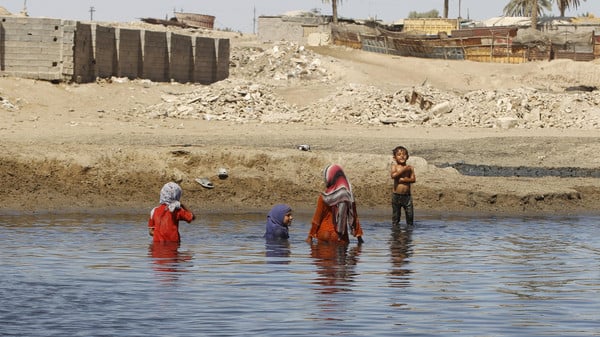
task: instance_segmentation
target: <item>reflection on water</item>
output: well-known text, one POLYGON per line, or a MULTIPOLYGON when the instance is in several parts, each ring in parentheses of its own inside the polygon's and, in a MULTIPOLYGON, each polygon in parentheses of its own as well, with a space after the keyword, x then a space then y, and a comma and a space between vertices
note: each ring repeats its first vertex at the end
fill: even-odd
POLYGON ((195 223, 181 225, 182 244, 151 244, 146 231, 145 216, 91 216, 35 217, 0 216, 0 325, 3 336, 249 336, 311 335, 378 336, 416 335, 434 336, 598 336, 600 297, 600 216, 517 218, 421 217, 413 229, 391 227, 387 216, 361 218, 366 242, 362 245, 308 244, 304 241, 310 225, 310 215, 296 214, 291 239, 280 242, 264 242, 264 215, 224 215, 199 217, 195 223))
POLYGON ((351 291, 352 287, 353 278, 356 274, 356 266, 359 260, 358 258, 361 252, 361 244, 348 249, 348 245, 323 242, 310 244, 311 256, 317 268, 318 276, 313 283, 319 285, 318 291, 323 294, 328 294, 351 291))
POLYGON ((410 262, 408 260, 412 252, 412 227, 391 226, 391 235, 388 243, 390 248, 390 253, 391 267, 389 271, 391 287, 405 287, 409 285, 410 278, 409 278, 411 271, 406 265, 410 262))
POLYGON ((289 264, 290 262, 291 246, 289 240, 267 240, 265 244, 265 256, 268 257, 267 262, 274 264, 289 264))
POLYGON ((187 262, 192 261, 192 254, 188 252, 179 252, 180 243, 176 242, 154 242, 149 245, 149 256, 151 257, 154 264, 154 270, 158 272, 159 277, 162 281, 169 282, 176 281, 181 273, 189 270, 190 266, 187 262))

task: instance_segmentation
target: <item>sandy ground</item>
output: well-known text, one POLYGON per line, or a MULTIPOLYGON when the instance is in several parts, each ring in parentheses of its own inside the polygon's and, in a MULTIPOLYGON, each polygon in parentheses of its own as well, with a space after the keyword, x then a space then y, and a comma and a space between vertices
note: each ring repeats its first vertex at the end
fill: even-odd
MULTIPOLYGON (((484 165, 543 167, 567 167, 596 169, 600 167, 600 132, 556 129, 523 130, 519 129, 470 129, 378 126, 234 123, 193 119, 152 119, 135 113, 161 101, 161 95, 192 92, 195 85, 134 81, 122 83, 60 84, 5 77, 0 79, 0 98, 18 108, 0 107, 0 157, 0 200, 2 213, 84 211, 145 212, 157 204, 160 187, 170 180, 179 182, 184 189, 183 202, 199 214, 206 212, 266 212, 274 203, 287 202, 295 209, 311 211, 322 188, 321 171, 329 163, 339 163, 345 168, 353 186, 360 212, 390 212, 391 180, 389 176, 391 149, 397 145, 405 145, 411 152, 410 162, 416 167, 417 183, 412 186, 416 212, 443 212, 514 214, 593 213, 600 210, 600 178, 520 177, 468 177, 450 168, 438 168, 436 164, 461 162, 484 165), (213 190, 202 187, 194 179, 207 176, 214 184, 213 190), (221 166, 229 170, 229 178, 222 180, 216 176, 221 166), (298 151, 297 144, 310 144, 311 151, 298 151)), ((555 71, 549 64, 509 65, 402 58, 337 48, 320 48, 316 51, 336 58, 339 80, 389 87, 396 85, 417 85, 425 81, 436 87, 457 91, 517 87, 524 84, 533 85, 532 76, 555 71)), ((279 94, 291 103, 300 104, 322 98, 334 89, 325 83, 309 87, 300 85, 280 89, 279 94)), ((549 73, 539 85, 548 85, 549 73)), ((585 68, 599 65, 588 64, 575 65, 585 68)))

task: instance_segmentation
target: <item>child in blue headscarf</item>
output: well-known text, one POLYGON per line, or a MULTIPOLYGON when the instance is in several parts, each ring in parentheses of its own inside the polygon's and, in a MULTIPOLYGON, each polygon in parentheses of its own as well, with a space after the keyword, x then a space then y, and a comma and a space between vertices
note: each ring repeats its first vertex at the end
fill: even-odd
POLYGON ((289 237, 289 226, 293 220, 292 211, 291 207, 286 204, 276 204, 270 211, 267 216, 265 239, 270 240, 287 240, 289 237))

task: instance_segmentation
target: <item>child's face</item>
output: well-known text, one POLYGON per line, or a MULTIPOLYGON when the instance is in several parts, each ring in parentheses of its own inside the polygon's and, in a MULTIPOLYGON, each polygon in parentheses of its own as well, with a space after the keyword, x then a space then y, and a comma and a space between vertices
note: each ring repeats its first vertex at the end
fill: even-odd
POLYGON ((290 212, 286 213, 283 219, 283 224, 287 226, 291 225, 293 218, 291 210, 290 212))
POLYGON ((398 150, 394 157, 395 161, 399 164, 405 164, 408 158, 408 156, 407 152, 400 150, 399 152, 398 150))

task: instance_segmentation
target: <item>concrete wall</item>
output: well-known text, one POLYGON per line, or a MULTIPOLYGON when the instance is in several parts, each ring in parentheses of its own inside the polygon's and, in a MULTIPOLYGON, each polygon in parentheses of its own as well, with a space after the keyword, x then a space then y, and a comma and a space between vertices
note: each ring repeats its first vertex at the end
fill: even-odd
POLYGON ((229 71, 230 49, 230 41, 227 39, 217 39, 217 57, 216 76, 215 80, 220 81, 225 79, 229 77, 229 71))
POLYGON ((195 81, 204 84, 212 83, 216 81, 216 73, 217 55, 215 42, 213 39, 204 37, 197 37, 195 45, 195 66, 194 77, 195 81))
POLYGON ((92 30, 90 25, 78 24, 75 33, 75 38, 73 54, 73 58, 74 68, 72 74, 64 74, 64 78, 67 79, 71 78, 78 83, 84 83, 93 81, 95 77, 94 71, 95 67, 94 62, 94 51, 92 30))
POLYGON ((170 34, 170 41, 169 45, 171 46, 170 55, 170 76, 174 81, 182 83, 193 82, 194 68, 194 56, 191 36, 175 34, 170 34))
POLYGON ((101 48, 94 48, 95 71, 94 73, 95 77, 106 78, 118 73, 118 63, 116 39, 116 29, 112 27, 95 26, 95 36, 94 41, 97 46, 101 46, 101 48))
POLYGON ((144 39, 143 50, 142 77, 157 82, 169 81, 169 61, 167 39, 167 35, 165 32, 149 31, 143 31, 144 39))
POLYGON ((275 42, 283 40, 303 44, 316 45, 325 44, 329 41, 330 29, 329 24, 317 18, 308 18, 304 20, 301 18, 295 19, 287 17, 275 16, 260 16, 258 19, 258 39, 262 42, 275 42))
POLYGON ((303 30, 302 25, 297 22, 285 22, 279 17, 258 17, 258 37, 261 42, 276 42, 282 40, 301 43, 303 39, 303 30))
POLYGON ((140 78, 142 77, 142 43, 140 31, 131 29, 119 29, 117 35, 118 66, 117 77, 126 77, 131 79, 140 78))
POLYGON ((35 18, 6 16, 0 18, 0 75, 4 75, 56 81, 74 81, 82 83, 94 81, 97 77, 106 78, 111 76, 148 79, 160 82, 175 80, 182 83, 193 82, 208 84, 227 78, 229 74, 230 45, 228 39, 214 39, 170 32, 117 28, 58 19, 35 18))
POLYGON ((43 18, 34 20, 24 17, 0 17, 1 32, 0 65, 0 72, 5 75, 48 80, 60 80, 65 76, 71 76, 73 72, 73 54, 72 47, 74 43, 75 21, 70 21, 43 18))

